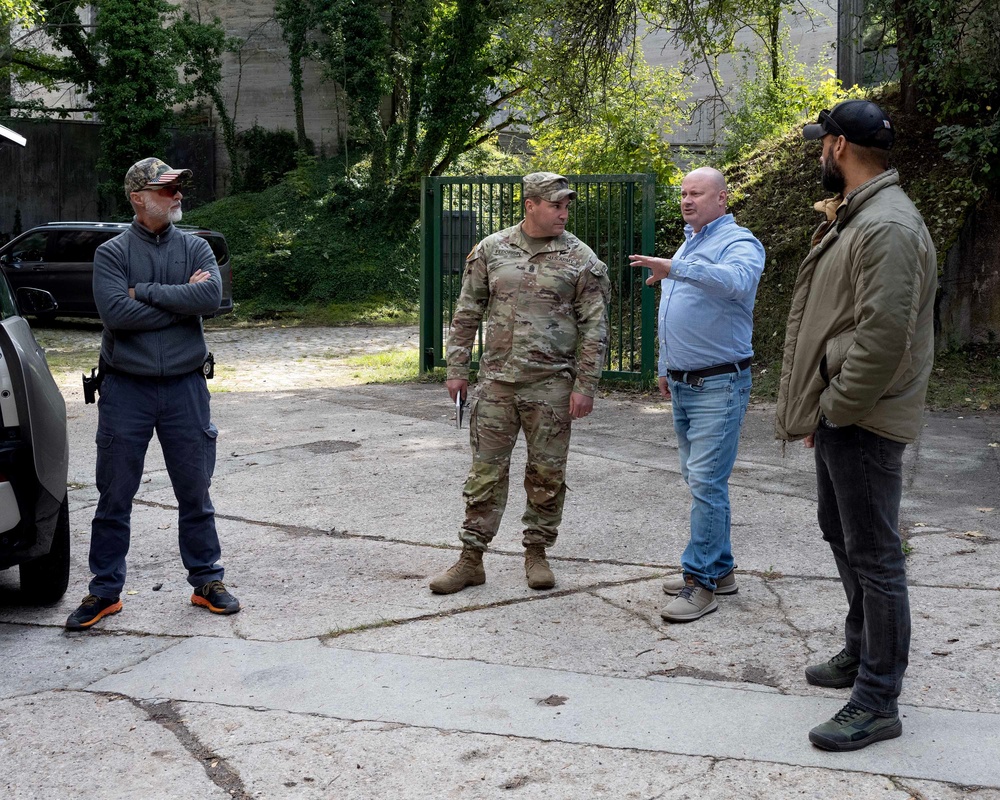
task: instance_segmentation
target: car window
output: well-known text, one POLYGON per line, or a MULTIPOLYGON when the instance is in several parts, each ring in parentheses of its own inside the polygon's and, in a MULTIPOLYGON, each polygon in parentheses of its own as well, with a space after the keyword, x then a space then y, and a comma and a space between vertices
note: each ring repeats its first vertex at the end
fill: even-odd
POLYGON ((228 245, 224 237, 220 235, 199 233, 198 235, 207 241, 215 256, 217 262, 220 266, 225 264, 229 259, 229 254, 228 245))
POLYGON ((13 262, 39 262, 45 260, 46 250, 46 246, 50 232, 35 232, 17 241, 11 250, 11 254, 13 262))
POLYGON ((0 271, 0 320, 6 319, 17 315, 17 310, 9 284, 4 275, 0 271))
POLYGON ((97 248, 102 243, 116 236, 118 232, 79 230, 56 231, 49 253, 48 260, 52 262, 92 262, 97 248))

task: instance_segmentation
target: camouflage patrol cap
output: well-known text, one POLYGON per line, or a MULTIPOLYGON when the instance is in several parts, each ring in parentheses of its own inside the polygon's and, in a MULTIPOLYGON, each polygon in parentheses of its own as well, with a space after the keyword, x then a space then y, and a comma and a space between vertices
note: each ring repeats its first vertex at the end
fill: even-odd
POLYGON ((126 198, 132 193, 146 188, 166 185, 190 178, 193 173, 188 169, 174 169, 159 159, 150 157, 141 160, 132 165, 125 176, 124 185, 126 198))
POLYGON ((564 176, 549 172, 536 172, 523 177, 523 198, 532 198, 536 197, 551 202, 558 202, 567 198, 571 200, 576 199, 577 192, 569 188, 568 180, 564 176))

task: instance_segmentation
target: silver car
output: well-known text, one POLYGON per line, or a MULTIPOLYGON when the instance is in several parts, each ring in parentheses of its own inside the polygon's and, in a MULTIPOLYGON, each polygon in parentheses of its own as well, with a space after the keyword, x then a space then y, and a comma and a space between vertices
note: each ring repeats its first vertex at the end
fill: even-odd
POLYGON ((48 292, 32 288, 19 290, 16 299, 6 278, 0 272, 0 570, 19 565, 22 595, 30 604, 53 604, 67 591, 70 561, 70 534, 67 491, 68 443, 65 403, 47 365, 46 357, 20 311, 41 316, 54 310, 57 304, 48 292))

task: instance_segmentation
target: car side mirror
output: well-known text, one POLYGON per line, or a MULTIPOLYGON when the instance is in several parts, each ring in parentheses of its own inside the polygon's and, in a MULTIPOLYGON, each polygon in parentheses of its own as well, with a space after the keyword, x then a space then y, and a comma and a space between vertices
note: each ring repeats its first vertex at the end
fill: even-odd
POLYGON ((45 290, 27 287, 21 287, 16 291, 17 300, 22 312, 33 315, 51 313, 58 309, 58 305, 52 294, 45 290))

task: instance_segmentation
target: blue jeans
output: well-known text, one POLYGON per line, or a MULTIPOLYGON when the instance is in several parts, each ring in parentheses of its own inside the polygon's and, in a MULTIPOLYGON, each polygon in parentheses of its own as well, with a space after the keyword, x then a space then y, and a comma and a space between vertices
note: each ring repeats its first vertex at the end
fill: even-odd
POLYGON ((678 439, 681 473, 691 492, 690 539, 681 559, 683 571, 704 587, 715 590, 716 581, 734 569, 730 533, 731 518, 728 481, 735 463, 741 427, 747 409, 751 386, 751 374, 748 368, 743 371, 704 378, 703 386, 697 387, 667 378, 672 398, 674 428, 678 439))
POLYGON ((94 577, 90 584, 90 593, 103 598, 119 598, 126 579, 126 555, 129 549, 132 502, 140 484, 146 451, 155 429, 178 505, 178 532, 180 552, 191 585, 197 587, 215 579, 222 580, 221 552, 209 490, 215 465, 217 428, 210 421, 209 394, 204 377, 197 372, 171 378, 146 378, 114 374, 104 375, 98 406, 96 481, 100 496, 92 527, 89 564, 94 577))
POLYGON ((853 425, 834 430, 821 427, 815 434, 815 452, 818 492, 818 522, 824 538, 830 545, 846 594, 849 607, 845 625, 845 650, 860 660, 860 667, 851 698, 853 702, 877 716, 895 716, 898 712, 897 702, 908 661, 910 637, 910 613, 902 542, 897 528, 902 488, 902 459, 905 446, 853 425))

